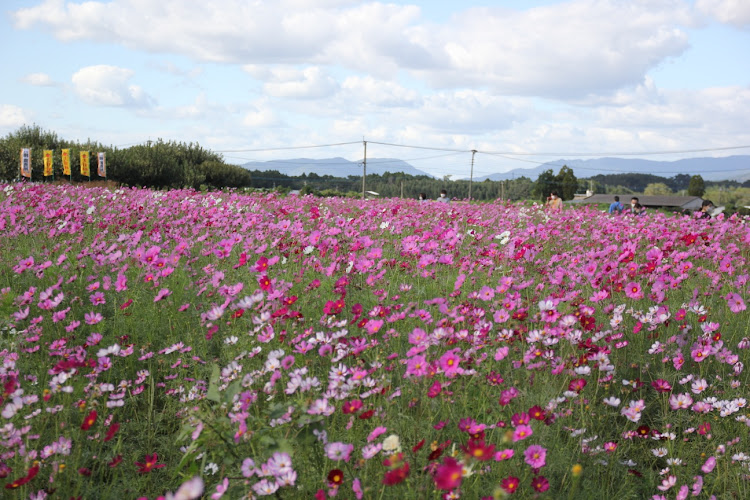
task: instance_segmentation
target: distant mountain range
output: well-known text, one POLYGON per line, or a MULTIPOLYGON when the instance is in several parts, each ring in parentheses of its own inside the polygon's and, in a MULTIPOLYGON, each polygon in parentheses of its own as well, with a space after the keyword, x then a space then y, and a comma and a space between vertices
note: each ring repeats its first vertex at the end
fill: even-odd
MULTIPOLYGON (((362 160, 352 161, 337 157, 326 159, 309 159, 305 158, 282 160, 275 160, 263 162, 249 162, 242 165, 245 169, 264 171, 275 170, 282 174, 290 176, 299 176, 306 174, 314 173, 321 176, 328 175, 345 178, 351 175, 362 176, 362 160)), ((381 175, 387 172, 393 173, 400 172, 414 176, 422 175, 432 177, 434 176, 418 169, 408 163, 401 160, 388 158, 367 158, 367 173, 381 175)))
MULTIPOLYGON (((716 181, 723 180, 735 180, 739 182, 750 180, 750 154, 715 158, 695 158, 672 161, 661 161, 621 158, 574 159, 570 160, 560 159, 530 168, 518 168, 505 172, 475 178, 474 181, 511 179, 523 176, 535 180, 541 172, 552 169, 556 174, 564 164, 570 167, 578 178, 587 178, 600 174, 621 174, 630 173, 651 174, 663 177, 672 177, 678 174, 700 175, 706 180, 716 181)), ((305 158, 278 160, 263 162, 249 162, 242 165, 245 169, 264 171, 274 170, 289 176, 299 176, 312 173, 337 177, 359 176, 362 172, 362 160, 352 161, 338 157, 325 159, 309 159, 305 158)), ((367 158, 367 174, 378 174, 402 172, 414 176, 424 175, 432 178, 436 176, 423 171, 402 160, 389 158, 367 158)))
POLYGON ((621 174, 630 173, 651 174, 669 178, 678 174, 701 175, 704 180, 718 181, 723 180, 735 180, 742 183, 750 178, 750 155, 745 155, 714 158, 695 158, 672 161, 656 161, 639 159, 605 158, 582 160, 578 159, 570 160, 561 159, 530 168, 518 168, 502 173, 493 174, 475 179, 476 181, 491 180, 505 180, 524 176, 534 180, 543 172, 550 169, 557 174, 563 165, 570 167, 577 178, 586 178, 601 174, 621 174))

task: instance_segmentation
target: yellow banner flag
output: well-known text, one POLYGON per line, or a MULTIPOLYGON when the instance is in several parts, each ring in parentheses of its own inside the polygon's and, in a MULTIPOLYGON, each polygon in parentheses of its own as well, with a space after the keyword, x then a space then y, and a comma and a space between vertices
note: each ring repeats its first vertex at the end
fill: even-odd
POLYGON ((62 156, 63 174, 66 175, 71 175, 70 153, 70 149, 63 149, 62 152, 62 156))
POLYGON ((20 165, 21 175, 30 179, 31 177, 31 148, 22 148, 20 156, 20 165))
POLYGON ((52 150, 44 150, 44 154, 43 158, 44 166, 43 174, 45 177, 53 175, 53 154, 52 150))
POLYGON ((80 151, 80 161, 81 175, 83 176, 90 177, 89 156, 89 151, 80 151))
POLYGON ((98 161, 98 175, 101 177, 106 177, 106 162, 105 153, 100 151, 97 155, 98 161))

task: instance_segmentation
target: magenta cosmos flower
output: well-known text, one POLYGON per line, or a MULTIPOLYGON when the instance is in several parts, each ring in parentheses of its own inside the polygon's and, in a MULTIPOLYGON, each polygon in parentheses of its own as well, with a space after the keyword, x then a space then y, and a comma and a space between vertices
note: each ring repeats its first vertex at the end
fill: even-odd
POLYGON ((636 282, 630 282, 625 286, 624 290, 627 297, 634 299, 639 299, 643 298, 643 294, 642 289, 640 284, 636 282))
POLYGON ((546 449, 539 445, 531 445, 526 449, 524 453, 525 461, 528 465, 534 469, 540 469, 546 465, 546 449))

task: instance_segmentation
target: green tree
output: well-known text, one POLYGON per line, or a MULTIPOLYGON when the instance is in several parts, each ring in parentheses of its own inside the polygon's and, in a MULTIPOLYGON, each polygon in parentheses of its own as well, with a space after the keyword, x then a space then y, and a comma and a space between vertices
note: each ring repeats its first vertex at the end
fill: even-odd
POLYGON ((558 178, 551 169, 541 172, 536 181, 532 193, 538 200, 545 201, 551 192, 555 191, 559 193, 561 191, 558 178))
POLYGON ((564 165, 560 170, 557 176, 557 180, 559 188, 559 194, 562 200, 569 200, 573 199, 578 187, 578 181, 572 169, 564 165))
POLYGON ((688 187, 688 194, 691 196, 696 196, 701 197, 705 192, 705 183, 701 175, 693 175, 690 179, 688 187))
POLYGON ((526 177, 522 177, 506 181, 505 190, 505 198, 512 201, 524 200, 531 198, 535 185, 533 181, 526 177))

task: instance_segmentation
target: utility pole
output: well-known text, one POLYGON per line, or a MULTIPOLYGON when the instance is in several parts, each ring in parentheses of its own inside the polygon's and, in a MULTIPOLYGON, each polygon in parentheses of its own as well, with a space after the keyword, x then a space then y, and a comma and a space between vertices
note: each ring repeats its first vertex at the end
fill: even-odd
POLYGON ((366 162, 367 156, 366 158, 367 150, 367 142, 363 140, 364 147, 363 166, 362 190, 362 198, 364 201, 365 197, 366 175, 366 162))
POLYGON ((505 201, 504 200, 504 180, 501 180, 501 200, 505 201))
POLYGON ((472 198, 472 190, 473 176, 474 158, 477 151, 476 150, 472 150, 471 166, 470 175, 469 192, 468 197, 470 202, 472 198))
POLYGON ((402 200, 404 196, 404 182, 405 181, 401 180, 401 196, 402 200))

